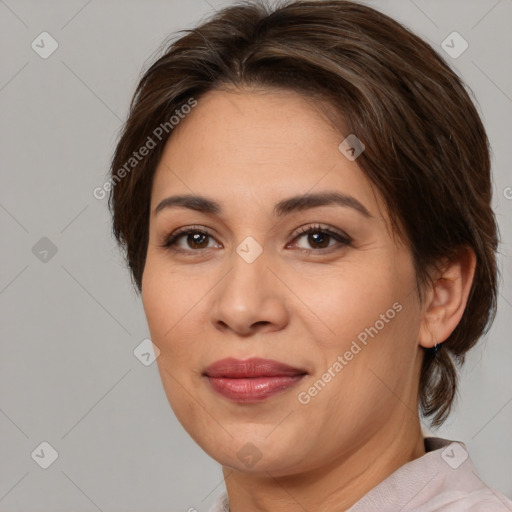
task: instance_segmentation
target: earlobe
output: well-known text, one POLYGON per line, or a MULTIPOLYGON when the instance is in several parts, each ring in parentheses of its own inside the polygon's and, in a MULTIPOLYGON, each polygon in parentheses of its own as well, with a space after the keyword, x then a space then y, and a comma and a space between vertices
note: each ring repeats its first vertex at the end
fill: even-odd
POLYGON ((463 247, 458 252, 456 257, 445 264, 437 274, 427 293, 419 333, 419 344, 425 348, 430 348, 445 341, 452 333, 462 318, 468 299, 473 281, 476 265, 476 256, 473 250, 467 247, 463 247))

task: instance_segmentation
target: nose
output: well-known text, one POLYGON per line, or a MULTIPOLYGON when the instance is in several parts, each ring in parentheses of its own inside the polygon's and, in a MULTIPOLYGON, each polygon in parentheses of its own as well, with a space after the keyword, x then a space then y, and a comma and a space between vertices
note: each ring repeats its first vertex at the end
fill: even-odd
POLYGON ((213 290, 211 316, 211 321, 215 328, 226 333, 230 331, 240 336, 246 337, 257 333, 277 331, 284 328, 290 319, 286 301, 286 289, 275 274, 277 269, 273 269, 270 261, 264 251, 258 258, 250 263, 246 261, 235 252, 233 252, 231 269, 213 290))

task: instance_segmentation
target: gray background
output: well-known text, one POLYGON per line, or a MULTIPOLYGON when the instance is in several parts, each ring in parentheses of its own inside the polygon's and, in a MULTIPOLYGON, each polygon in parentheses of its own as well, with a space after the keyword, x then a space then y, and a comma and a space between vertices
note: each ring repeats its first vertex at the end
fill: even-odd
MULTIPOLYGON (((198 24, 205 15, 230 2, 113 0, 70 1, 0 0, 0 28, 1 50, 0 87, 1 194, 0 198, 1 246, 0 291, 1 323, 0 387, 0 510, 5 511, 187 511, 190 507, 206 512, 224 486, 220 467, 191 440, 171 412, 155 364, 145 367, 132 352, 149 335, 142 309, 111 236, 106 200, 96 200, 91 191, 104 182, 116 137, 143 66, 169 33, 198 24), (30 455, 44 441, 50 443, 60 455, 48 469, 42 469, 30 455), (44 60, 30 46, 42 31, 48 31, 60 46, 44 60), (58 250, 51 253, 46 236, 58 250)), ((512 299, 510 258, 512 203, 511 146, 512 93, 511 52, 512 0, 455 1, 385 0, 371 3, 412 28, 443 53, 475 93, 494 149, 495 196, 494 202, 502 233, 501 262, 503 277, 498 316, 488 338, 470 354, 462 376, 459 402, 454 414, 435 435, 464 441, 485 482, 512 498, 512 382, 511 361, 512 299), (457 60, 446 55, 439 44, 453 31, 458 31, 470 46, 457 60)))

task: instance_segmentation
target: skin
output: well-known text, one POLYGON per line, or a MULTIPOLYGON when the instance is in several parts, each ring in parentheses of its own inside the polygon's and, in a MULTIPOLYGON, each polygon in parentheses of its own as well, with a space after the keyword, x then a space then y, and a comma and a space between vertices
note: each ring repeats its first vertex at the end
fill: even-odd
POLYGON ((273 90, 210 91, 173 131, 155 174, 151 199, 150 235, 142 286, 142 298, 152 340, 159 349, 158 367, 169 403, 181 424, 203 450, 222 465, 231 511, 344 511, 395 470, 425 453, 417 409, 417 392, 423 348, 445 341, 462 317, 476 263, 472 251, 461 251, 459 259, 445 264, 420 304, 411 253, 392 233, 384 202, 355 162, 347 159, 337 148, 345 136, 330 123, 316 104, 293 92, 273 90), (210 363, 226 357, 274 359, 309 372, 299 384, 256 404, 237 404, 213 392, 203 371, 210 363), (365 206, 371 215, 368 219, 353 208, 333 205, 293 212, 280 218, 271 213, 275 203, 291 196, 323 191, 349 194, 365 206), (403 307, 307 404, 300 403, 297 393, 308 390, 350 347, 359 334, 374 324, 397 302, 403 307), (182 207, 165 208, 155 214, 155 208, 164 198, 180 194, 199 194, 221 203, 222 214, 205 213, 182 207), (299 227, 317 226, 348 234, 353 240, 346 246, 330 236, 323 240, 296 234, 299 227), (162 246, 171 234, 184 227, 199 227, 212 235, 195 241, 185 235, 176 243, 182 253, 162 246), (235 250, 250 235, 264 250, 256 260, 249 264, 235 250), (261 458, 251 465, 237 455, 243 447, 261 458))

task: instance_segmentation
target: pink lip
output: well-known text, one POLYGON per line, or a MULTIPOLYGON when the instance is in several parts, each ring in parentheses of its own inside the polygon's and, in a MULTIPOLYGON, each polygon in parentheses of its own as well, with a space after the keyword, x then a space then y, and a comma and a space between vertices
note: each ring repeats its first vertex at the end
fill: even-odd
POLYGON ((292 367, 280 362, 266 359, 254 358, 243 360, 228 358, 216 362, 206 368, 204 374, 208 379, 213 390, 227 398, 237 402, 253 403, 261 401, 294 385, 308 373, 304 370, 292 367))

